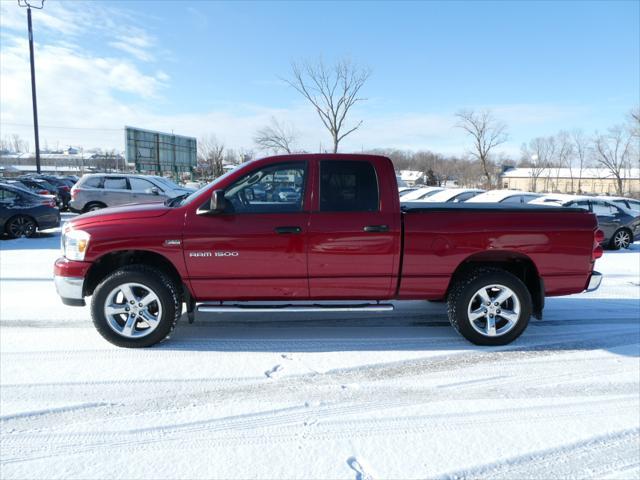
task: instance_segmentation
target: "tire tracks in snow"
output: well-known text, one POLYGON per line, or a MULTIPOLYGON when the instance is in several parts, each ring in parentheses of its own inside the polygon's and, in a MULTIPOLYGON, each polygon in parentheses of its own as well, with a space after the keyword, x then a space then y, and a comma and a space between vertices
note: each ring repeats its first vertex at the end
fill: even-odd
MULTIPOLYGON (((224 447, 250 444, 255 445, 296 441, 304 439, 323 440, 347 439, 377 435, 402 434, 418 434, 467 429, 506 423, 516 423, 558 419, 600 416, 606 417, 634 410, 637 406, 634 398, 619 399, 612 407, 610 398, 602 398, 596 401, 566 403, 561 405, 551 404, 532 412, 529 407, 459 413, 349 420, 345 421, 335 417, 355 415, 391 406, 377 403, 346 405, 322 405, 316 408, 298 407, 223 418, 170 427, 145 428, 119 432, 76 433, 53 435, 24 435, 14 441, 6 436, 2 439, 3 458, 1 464, 8 464, 65 455, 77 455, 88 452, 112 449, 143 450, 164 444, 164 448, 209 448, 215 446, 224 447), (304 421, 312 415, 320 420, 306 428, 304 421)), ((404 406, 396 403, 393 408, 404 406)))
POLYGON ((606 476, 615 476, 620 472, 632 470, 640 470, 640 429, 635 428, 553 449, 517 457, 501 462, 473 469, 447 474, 440 478, 447 479, 485 478, 498 480, 519 479, 562 478, 569 479, 602 478, 606 476))
MULTIPOLYGON (((287 394, 287 399, 294 402, 316 397, 322 398, 333 389, 340 389, 342 398, 347 401, 377 394, 383 395, 392 388, 395 395, 407 396, 427 396, 435 401, 477 395, 511 398, 525 395, 536 396, 566 396, 570 393, 584 394, 584 385, 569 389, 566 384, 561 391, 554 391, 558 382, 567 381, 574 383, 585 378, 604 376, 614 370, 619 374, 635 369, 634 365, 621 369, 619 365, 610 363, 576 374, 570 369, 556 373, 549 373, 548 368, 542 379, 538 373, 529 374, 523 365, 523 373, 517 371, 518 366, 531 359, 540 360, 539 356, 519 356, 518 350, 485 352, 476 351, 476 362, 462 362, 459 354, 404 361, 387 364, 361 366, 331 371, 321 374, 313 373, 277 378, 238 381, 229 378, 223 381, 202 379, 187 383, 191 390, 182 389, 177 399, 173 390, 158 391, 149 388, 156 381, 142 382, 140 392, 132 391, 130 382, 106 383, 107 389, 99 398, 124 398, 129 400, 119 405, 117 418, 140 418, 142 410, 144 416, 159 414, 169 415, 195 404, 213 404, 229 401, 259 400, 287 394), (369 386, 363 389, 351 390, 348 386, 374 380, 396 380, 407 375, 402 369, 408 362, 413 371, 419 364, 422 377, 460 368, 474 369, 479 365, 485 366, 489 363, 503 362, 514 371, 512 375, 489 376, 485 379, 472 379, 465 385, 458 382, 438 384, 418 389, 399 386, 369 386), (404 375, 380 375, 379 370, 401 370, 404 375), (363 369, 373 369, 373 375, 359 375, 363 369), (165 404, 171 404, 174 408, 166 409, 165 404), (520 388, 508 388, 516 385, 520 388)), ((51 413, 40 424, 32 419, 15 419, 12 426, 16 428, 50 428, 58 424, 79 423, 99 419, 109 410, 109 406, 80 414, 67 412, 51 413)), ((45 391, 53 386, 61 389, 61 394, 69 398, 72 394, 67 383, 41 385, 45 391)), ((86 388, 97 388, 102 384, 90 383, 78 383, 74 388, 81 399, 86 388)), ((33 386, 20 386, 27 396, 34 396, 33 386)), ((591 386, 589 395, 597 395, 602 387, 596 384, 591 386)), ((635 385, 614 385, 622 394, 635 385)), ((557 362, 562 363, 564 355, 572 352, 559 349, 557 362)), ((174 379, 157 382, 171 384, 174 379)), ((5 390, 2 396, 12 398, 5 390)))

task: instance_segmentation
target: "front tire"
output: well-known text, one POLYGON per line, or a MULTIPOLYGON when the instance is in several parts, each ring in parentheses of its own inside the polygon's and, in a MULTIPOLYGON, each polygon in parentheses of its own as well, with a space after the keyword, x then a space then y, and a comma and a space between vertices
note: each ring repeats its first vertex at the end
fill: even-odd
POLYGON ((91 306, 91 312, 94 325, 100 334, 109 342, 120 347, 133 348, 152 346, 168 338, 181 314, 182 302, 177 287, 170 277, 160 270, 144 265, 133 265, 120 268, 103 280, 94 291, 91 306))
POLYGON ((624 228, 621 228, 615 232, 610 241, 609 245, 611 249, 615 250, 622 249, 626 249, 630 247, 631 241, 632 236, 630 231, 624 228))
POLYGON ((522 281, 511 273, 500 269, 478 268, 461 277, 453 286, 448 297, 448 316, 453 327, 468 340, 477 345, 507 345, 520 336, 527 327, 532 312, 532 299, 529 291, 522 281))

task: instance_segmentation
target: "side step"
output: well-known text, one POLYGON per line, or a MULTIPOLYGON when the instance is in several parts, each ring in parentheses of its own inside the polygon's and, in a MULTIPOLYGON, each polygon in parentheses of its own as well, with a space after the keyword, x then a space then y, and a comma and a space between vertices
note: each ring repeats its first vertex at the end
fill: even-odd
POLYGON ((297 305, 287 304, 275 305, 265 304, 229 304, 225 305, 218 303, 202 303, 197 305, 197 311, 205 313, 247 313, 251 312, 262 313, 277 312, 300 313, 335 312, 389 312, 394 310, 393 304, 383 304, 379 303, 371 304, 301 304, 297 305))

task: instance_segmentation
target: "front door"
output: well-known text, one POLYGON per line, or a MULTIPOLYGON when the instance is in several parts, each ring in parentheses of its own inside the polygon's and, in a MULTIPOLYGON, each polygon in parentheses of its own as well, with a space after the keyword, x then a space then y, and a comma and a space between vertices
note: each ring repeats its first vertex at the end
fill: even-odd
POLYGON ((133 203, 149 203, 164 202, 167 197, 164 193, 161 188, 146 179, 137 177, 128 177, 133 203))
MULTIPOLYGON (((378 179, 385 175, 377 175, 373 162, 366 160, 324 160, 319 162, 319 173, 318 177, 319 195, 317 210, 312 213, 309 231, 309 276, 310 296, 315 299, 383 299, 391 297, 394 292, 400 246, 399 204, 382 201, 398 193, 390 191, 390 184, 379 184, 378 179)), ((385 166, 380 162, 380 169, 385 166)))
POLYGON ((291 300, 308 298, 308 278, 306 250, 308 220, 309 215, 305 207, 307 203, 307 163, 302 161, 290 161, 258 168, 241 178, 225 190, 225 209, 223 213, 202 215, 194 212, 189 214, 185 231, 187 235, 183 240, 184 254, 192 288, 198 300, 291 300))

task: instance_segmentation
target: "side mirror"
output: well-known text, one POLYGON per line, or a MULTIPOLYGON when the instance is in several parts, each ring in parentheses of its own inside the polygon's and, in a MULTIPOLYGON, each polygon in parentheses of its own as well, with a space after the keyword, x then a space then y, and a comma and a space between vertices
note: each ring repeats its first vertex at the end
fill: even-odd
POLYGON ((225 194, 224 190, 214 190, 212 193, 210 203, 210 213, 220 213, 224 211, 225 201, 225 194))
POLYGON ((157 187, 153 187, 148 189, 144 192, 150 194, 159 195, 159 190, 157 187))

